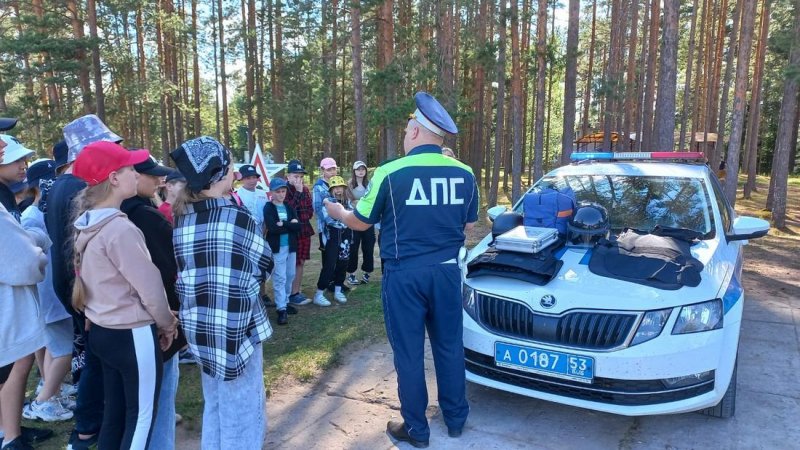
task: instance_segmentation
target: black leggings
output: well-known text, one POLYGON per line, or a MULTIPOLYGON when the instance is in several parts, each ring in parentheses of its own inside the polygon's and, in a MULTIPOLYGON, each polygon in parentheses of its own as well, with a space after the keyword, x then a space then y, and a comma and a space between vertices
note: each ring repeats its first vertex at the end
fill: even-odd
POLYGON ((322 267, 316 289, 325 290, 332 281, 335 286, 343 286, 353 240, 352 230, 347 228, 343 229, 331 227, 327 227, 329 237, 322 253, 322 267))
POLYGON ((347 272, 352 273, 357 271, 359 257, 358 252, 360 247, 363 254, 363 262, 361 266, 361 270, 366 273, 371 273, 374 269, 374 251, 376 240, 374 225, 363 231, 353 231, 353 243, 351 247, 350 257, 348 265, 347 272))
POLYGON ((155 324, 132 329, 111 329, 92 324, 88 345, 102 363, 105 399, 104 415, 98 445, 99 449, 145 449, 149 443, 154 421, 162 374, 162 356, 157 337, 155 324))

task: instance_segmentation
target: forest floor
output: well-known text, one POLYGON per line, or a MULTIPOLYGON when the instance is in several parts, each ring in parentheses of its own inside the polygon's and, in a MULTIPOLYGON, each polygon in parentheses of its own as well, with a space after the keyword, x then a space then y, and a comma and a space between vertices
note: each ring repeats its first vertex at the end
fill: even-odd
MULTIPOLYGON (((737 417, 726 421, 693 414, 636 418, 624 417, 573 408, 518 396, 468 383, 471 415, 462 439, 449 439, 439 413, 429 348, 426 363, 431 403, 429 407, 433 448, 690 448, 779 447, 800 440, 800 431, 791 419, 800 416, 800 387, 793 380, 800 367, 800 258, 796 257, 800 244, 800 178, 790 179, 788 229, 771 231, 767 237, 751 241, 745 251, 744 282, 748 297, 743 321, 741 350, 749 362, 740 364, 737 417)), ((349 303, 325 308, 304 305, 286 328, 275 326, 273 338, 264 346, 268 423, 267 448, 373 449, 394 447, 384 433, 386 420, 400 418, 391 350, 383 332, 379 269, 370 284, 357 286, 348 295, 349 303)), ((178 427, 178 449, 199 449, 202 417, 202 396, 197 365, 182 365, 177 408, 185 420, 178 427)), ((750 200, 737 199, 737 213, 770 219, 763 209, 769 178, 759 177, 758 190, 750 200)), ((320 266, 314 250, 304 275, 304 292, 311 296, 320 266)), ((60 435, 38 448, 63 448, 71 425, 67 423, 55 426, 60 435)), ((467 240, 470 247, 489 231, 490 223, 483 217, 467 240)), ((268 312, 274 320, 274 308, 268 312)))

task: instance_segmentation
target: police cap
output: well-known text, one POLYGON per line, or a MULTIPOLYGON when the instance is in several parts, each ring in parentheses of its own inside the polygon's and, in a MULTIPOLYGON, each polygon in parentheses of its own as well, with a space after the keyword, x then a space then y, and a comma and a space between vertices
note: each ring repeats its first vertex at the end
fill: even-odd
POLYGON ((456 125, 450 115, 440 103, 431 95, 426 92, 418 92, 414 98, 417 109, 414 114, 416 120, 427 129, 442 137, 447 133, 452 134, 457 134, 458 130, 456 125))

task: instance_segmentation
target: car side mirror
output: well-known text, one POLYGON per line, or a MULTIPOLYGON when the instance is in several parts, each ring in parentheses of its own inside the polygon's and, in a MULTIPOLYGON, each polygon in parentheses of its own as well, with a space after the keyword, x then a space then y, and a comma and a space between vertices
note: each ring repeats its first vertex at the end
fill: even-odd
POLYGON ((770 229, 770 225, 768 221, 758 218, 746 216, 735 217, 733 224, 732 230, 726 237, 728 241, 737 241, 753 239, 762 237, 766 235, 770 229))
POLYGON ((502 205, 497 205, 487 209, 487 213, 488 217, 491 221, 495 221, 496 217, 503 213, 507 211, 507 207, 502 205))

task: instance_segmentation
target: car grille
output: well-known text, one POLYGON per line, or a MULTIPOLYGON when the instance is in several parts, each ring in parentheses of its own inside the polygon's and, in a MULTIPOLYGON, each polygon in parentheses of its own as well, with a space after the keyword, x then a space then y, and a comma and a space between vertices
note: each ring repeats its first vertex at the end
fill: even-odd
POLYGON ((595 377, 591 384, 540 375, 496 366, 492 357, 465 348, 466 370, 473 374, 496 381, 540 392, 566 397, 601 403, 628 406, 660 404, 688 399, 713 391, 714 387, 714 378, 694 385, 669 389, 659 380, 625 380, 595 377))
POLYGON ((480 323, 492 332, 510 337, 537 342, 566 346, 575 348, 597 350, 606 350, 622 346, 625 342, 638 318, 637 314, 608 313, 600 312, 573 312, 560 316, 537 314, 524 304, 478 293, 477 295, 478 317, 480 323))

